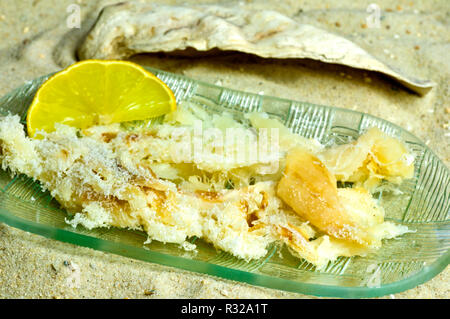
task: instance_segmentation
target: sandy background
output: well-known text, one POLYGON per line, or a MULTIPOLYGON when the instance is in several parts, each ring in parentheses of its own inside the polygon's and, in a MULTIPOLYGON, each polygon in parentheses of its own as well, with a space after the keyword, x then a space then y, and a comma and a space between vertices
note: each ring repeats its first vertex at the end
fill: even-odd
MULTIPOLYGON (((191 59, 152 55, 133 57, 137 62, 227 87, 263 94, 358 110, 378 116, 402 126, 426 142, 448 166, 450 161, 450 109, 448 85, 450 78, 450 66, 448 55, 450 48, 450 4, 447 0, 435 1, 364 1, 347 0, 313 1, 239 1, 238 5, 277 10, 301 22, 311 24, 347 37, 385 62, 412 76, 433 80, 438 85, 424 97, 412 94, 393 82, 380 75, 333 65, 301 60, 275 61, 237 54, 191 59), (380 28, 368 28, 366 7, 374 2, 382 9, 380 28)), ((129 259, 47 239, 0 224, 0 298, 73 298, 308 298, 312 297, 262 288, 129 259), (67 279, 78 266, 81 274, 79 288, 67 285, 67 279)), ((0 8, 0 96, 26 81, 59 69, 74 62, 74 49, 103 5, 118 1, 46 0, 1 0, 0 8), (66 24, 69 4, 78 4, 81 10, 81 29, 69 29, 66 24)), ((450 272, 448 268, 430 281, 413 289, 385 298, 450 298, 450 272)), ((177 1, 156 1, 164 3, 174 3, 177 1)))

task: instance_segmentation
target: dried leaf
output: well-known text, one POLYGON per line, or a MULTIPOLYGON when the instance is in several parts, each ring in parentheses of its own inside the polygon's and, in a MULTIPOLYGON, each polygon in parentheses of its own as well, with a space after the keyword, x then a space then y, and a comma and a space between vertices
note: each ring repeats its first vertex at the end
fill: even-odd
POLYGON ((139 53, 170 52, 186 50, 209 51, 213 50, 236 51, 252 54, 265 58, 305 58, 382 73, 398 81, 408 88, 420 94, 426 94, 435 83, 405 76, 378 60, 354 43, 344 38, 307 24, 301 24, 278 12, 269 10, 254 10, 216 5, 175 6, 130 2, 104 7, 95 24, 78 51, 80 59, 124 59, 139 53))

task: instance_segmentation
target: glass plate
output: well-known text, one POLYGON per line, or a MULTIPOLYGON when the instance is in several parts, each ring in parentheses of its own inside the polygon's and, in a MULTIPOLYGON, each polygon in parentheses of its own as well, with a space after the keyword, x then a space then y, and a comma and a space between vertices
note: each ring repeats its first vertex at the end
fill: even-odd
MULTIPOLYGON (((195 252, 188 252, 174 244, 163 244, 156 241, 144 245, 147 236, 142 232, 108 228, 89 230, 79 226, 75 229, 65 223, 66 213, 47 192, 42 192, 39 183, 23 175, 13 177, 7 172, 0 170, 0 221, 17 228, 53 239, 146 261, 266 287, 320 296, 343 297, 372 297, 395 293, 414 287, 434 277, 450 263, 450 223, 449 219, 450 175, 449 170, 419 139, 396 125, 369 115, 349 110, 247 93, 216 86, 148 67, 173 90, 178 101, 187 100, 213 112, 229 111, 238 116, 243 113, 253 111, 263 111, 280 120, 294 132, 308 138, 315 138, 322 143, 333 142, 341 143, 358 137, 362 131, 375 125, 388 134, 404 141, 416 155, 415 163, 416 173, 414 178, 403 183, 399 188, 401 195, 377 194, 386 212, 386 219, 406 225, 415 232, 403 235, 398 239, 386 240, 380 250, 365 257, 340 258, 319 272, 308 262, 294 257, 283 247, 273 246, 264 258, 249 263, 217 250, 200 239, 192 238, 198 248, 195 252)), ((37 89, 49 76, 45 76, 29 82, 0 99, 0 113, 13 113, 21 115, 24 124, 27 110, 37 89)))

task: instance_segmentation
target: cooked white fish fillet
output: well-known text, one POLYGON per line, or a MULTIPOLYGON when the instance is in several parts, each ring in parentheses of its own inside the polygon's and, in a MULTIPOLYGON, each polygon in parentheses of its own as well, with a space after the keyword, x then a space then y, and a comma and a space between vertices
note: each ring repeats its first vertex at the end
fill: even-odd
MULTIPOLYGON (((98 126, 80 131, 63 125, 57 125, 56 130, 40 139, 31 139, 27 137, 18 116, 0 117, 0 140, 2 169, 9 169, 14 173, 22 173, 39 180, 44 188, 48 189, 61 205, 75 216, 67 222, 75 227, 79 225, 89 228, 114 226, 145 231, 150 240, 183 244, 191 237, 197 236, 211 243, 217 248, 247 260, 264 257, 271 243, 285 243, 294 254, 309 261, 320 268, 340 256, 361 255, 380 247, 382 239, 395 237, 406 232, 408 228, 384 221, 384 212, 376 203, 369 192, 362 187, 337 189, 335 176, 314 154, 321 157, 324 162, 333 160, 319 143, 294 135, 280 123, 262 114, 251 114, 246 117, 253 127, 249 128, 227 115, 217 116, 201 114, 195 108, 180 106, 177 111, 165 117, 164 121, 147 128, 124 129, 121 125, 98 126), (203 126, 225 132, 227 127, 239 128, 250 138, 244 146, 241 139, 229 144, 230 155, 254 146, 261 138, 259 129, 270 127, 279 127, 279 147, 266 151, 264 159, 233 159, 224 162, 219 147, 204 147, 201 156, 180 152, 184 146, 194 144, 197 120, 202 120, 203 126), (324 179, 302 180, 306 173, 288 162, 299 160, 295 154, 300 151, 315 159, 313 165, 320 165, 329 179, 327 189, 320 186, 324 179), (176 137, 181 127, 191 137, 190 142, 176 137), (328 209, 319 211, 312 210, 318 197, 328 209)), ((207 144, 211 139, 203 138, 202 142, 207 144)))

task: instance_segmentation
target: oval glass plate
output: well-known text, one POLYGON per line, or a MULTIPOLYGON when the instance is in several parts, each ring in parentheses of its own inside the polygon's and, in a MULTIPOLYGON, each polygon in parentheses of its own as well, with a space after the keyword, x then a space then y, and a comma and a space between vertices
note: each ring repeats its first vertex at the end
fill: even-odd
MULTIPOLYGON (((146 261, 262 286, 313 295, 351 298, 380 296, 399 292, 416 286, 434 277, 450 263, 450 222, 449 218, 450 176, 449 169, 415 136, 393 124, 378 118, 354 111, 242 92, 212 85, 167 72, 147 68, 170 86, 179 102, 185 100, 192 102, 211 112, 231 112, 238 116, 244 112, 263 111, 280 120, 295 133, 327 143, 334 142, 340 143, 356 138, 368 127, 376 126, 388 134, 404 141, 416 155, 415 163, 416 175, 398 187, 400 195, 376 194, 386 213, 386 219, 407 225, 414 232, 406 234, 397 239, 384 241, 383 247, 376 252, 365 257, 342 257, 319 272, 311 264, 290 255, 285 249, 274 245, 265 258, 247 263, 215 249, 196 237, 191 239, 197 246, 196 252, 188 252, 173 244, 163 244, 156 241, 144 245, 147 236, 142 232, 108 228, 88 230, 80 226, 75 229, 65 223, 66 213, 47 192, 42 192, 39 183, 23 175, 12 177, 8 172, 0 170, 0 221, 15 227, 53 239, 146 261)), ((21 115, 24 124, 26 112, 37 89, 49 76, 45 76, 29 82, 0 99, 0 114, 13 113, 21 115)))

